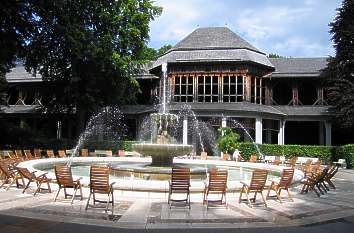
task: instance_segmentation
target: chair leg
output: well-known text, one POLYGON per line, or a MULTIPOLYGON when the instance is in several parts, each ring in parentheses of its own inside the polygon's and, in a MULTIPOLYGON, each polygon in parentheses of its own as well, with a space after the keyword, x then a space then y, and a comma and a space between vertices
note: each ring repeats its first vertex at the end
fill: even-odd
POLYGON ((259 192, 261 193, 261 196, 263 200, 265 207, 267 207, 266 199, 265 198, 263 192, 259 192))
POLYGON ((76 197, 77 187, 75 187, 74 190, 74 192, 71 199, 71 203, 72 205, 75 197, 76 197))
POLYGON ((91 191, 90 191, 88 199, 86 205, 85 210, 87 210, 89 205, 89 203, 91 196, 91 191))
POLYGON ((275 192, 278 199, 281 204, 282 204, 281 195, 280 196, 281 189, 277 190, 275 192))
POLYGON ((253 207, 249 198, 249 192, 248 191, 244 194, 246 194, 247 202, 248 200, 248 205, 252 208, 253 207))
POLYGON ((336 189, 336 188, 332 181, 330 180, 326 180, 326 181, 329 185, 331 187, 334 189, 336 189))
POLYGON ((286 188, 286 192, 287 190, 289 200, 293 202, 294 200, 293 201, 292 196, 288 188, 286 188))
POLYGON ((83 200, 83 194, 81 184, 79 187, 80 190, 81 200, 83 200))
MULTIPOLYGON (((7 185, 6 191, 10 190, 9 189, 15 181, 15 180, 14 178, 8 186, 7 185)), ((4 182, 4 184, 5 184, 5 183, 4 182)))
POLYGON ((57 192, 55 197, 54 202, 56 202, 56 201, 61 189, 61 188, 60 186, 57 192))
POLYGON ((242 196, 244 189, 244 187, 242 187, 240 191, 239 202, 240 204, 242 200, 242 196))
POLYGON ((37 193, 38 192, 39 192, 41 188, 42 182, 42 181, 38 182, 37 183, 37 188, 35 192, 34 193, 34 197, 37 193))
POLYGON ((25 192, 28 188, 30 184, 32 181, 29 180, 27 184, 23 190, 22 193, 26 193, 25 192))

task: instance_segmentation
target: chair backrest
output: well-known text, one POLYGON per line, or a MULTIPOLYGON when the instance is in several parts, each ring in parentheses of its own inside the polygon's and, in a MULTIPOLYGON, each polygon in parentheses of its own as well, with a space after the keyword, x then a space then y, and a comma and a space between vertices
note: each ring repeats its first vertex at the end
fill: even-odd
POLYGON ((109 167, 105 167, 92 165, 90 169, 90 189, 95 192, 102 193, 109 193, 110 189, 109 180, 109 173, 110 169, 109 167))
POLYGON ((287 169, 283 169, 281 177, 279 182, 279 186, 281 187, 288 188, 291 184, 293 179, 294 173, 294 168, 285 168, 287 169))
POLYGON ((55 158, 55 155, 53 150, 47 150, 47 154, 48 158, 55 158))
POLYGON ((106 150, 105 153, 107 157, 112 157, 113 155, 112 150, 106 150))
POLYGON ((331 179, 338 171, 339 167, 337 166, 330 166, 330 169, 329 167, 328 172, 326 176, 326 179, 331 179))
POLYGON ((250 160, 249 158, 249 162, 253 162, 253 163, 257 162, 257 155, 251 155, 250 160))
POLYGON ((67 157, 65 151, 66 150, 58 150, 58 154, 60 158, 66 158, 67 157))
POLYGON ((24 153, 26 157, 28 160, 32 160, 33 158, 32 154, 30 150, 24 150, 24 153))
POLYGON ((294 168, 296 166, 297 160, 298 159, 295 155, 293 158, 292 156, 289 162, 290 166, 294 168))
POLYGON ((19 172, 22 177, 27 179, 30 180, 36 180, 36 176, 32 173, 26 168, 21 167, 17 167, 18 172, 19 172))
POLYGON ((17 158, 21 159, 25 159, 24 158, 22 151, 23 150, 15 150, 15 154, 17 158))
POLYGON ((55 170, 56 179, 58 184, 58 185, 66 187, 67 186, 73 186, 73 180, 72 176, 71 167, 70 167, 63 165, 56 165, 54 170, 55 170))
POLYGON ((41 157, 41 150, 39 149, 34 149, 34 155, 36 159, 40 159, 41 157))
POLYGON ((336 163, 341 164, 345 164, 346 162, 346 160, 344 159, 338 159, 338 162, 336 163))
POLYGON ((209 182, 208 187, 209 191, 215 191, 226 192, 227 186, 228 171, 223 169, 212 169, 209 173, 209 182))
POLYGON ((273 164, 276 165, 280 165, 280 161, 281 163, 280 158, 279 156, 275 156, 275 158, 273 164))
POLYGON ((88 157, 89 155, 88 149, 81 149, 81 156, 84 157, 88 157))
POLYGON ((252 178, 250 184, 250 188, 249 186, 250 191, 262 191, 265 185, 267 178, 268 171, 266 170, 261 169, 257 169, 253 171, 252 178))
POLYGON ((4 175, 7 177, 12 178, 14 177, 14 172, 10 171, 8 165, 8 163, 1 161, 0 164, 0 170, 3 174, 4 175))
POLYGON ((177 189, 181 190, 186 189, 184 190, 189 190, 190 182, 190 168, 172 167, 171 180, 171 184, 170 182, 171 188, 172 189, 177 189))

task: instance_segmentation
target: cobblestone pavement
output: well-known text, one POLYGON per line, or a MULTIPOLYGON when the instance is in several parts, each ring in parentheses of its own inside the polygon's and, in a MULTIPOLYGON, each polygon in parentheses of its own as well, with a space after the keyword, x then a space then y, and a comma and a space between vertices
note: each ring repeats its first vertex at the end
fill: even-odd
MULTIPOLYGON (((82 202, 78 199, 71 205, 69 200, 64 200, 62 193, 57 202, 53 202, 55 193, 44 193, 33 196, 33 189, 24 194, 18 189, 12 188, 8 191, 0 189, 0 232, 72 232, 69 230, 78 229, 74 232, 94 232, 111 232, 115 230, 119 232, 126 232, 123 229, 131 229, 127 232, 166 232, 166 228, 173 232, 183 229, 182 232, 188 232, 188 229, 194 229, 193 232, 199 232, 198 228, 213 230, 219 232, 229 232, 229 230, 241 229, 245 232, 256 232, 262 228, 262 232, 298 232, 308 232, 312 229, 318 229, 312 232, 327 232, 333 227, 347 229, 353 229, 354 205, 354 171, 341 169, 335 177, 334 182, 337 188, 318 198, 315 194, 311 192, 305 195, 298 193, 300 187, 293 187, 291 191, 294 197, 294 203, 286 200, 281 204, 274 199, 268 200, 268 208, 258 203, 252 209, 244 203, 238 204, 239 193, 227 193, 227 206, 206 208, 202 202, 202 194, 192 194, 191 200, 192 202, 191 209, 184 207, 169 207, 167 203, 167 194, 161 193, 150 193, 123 191, 115 190, 115 197, 116 202, 113 212, 105 213, 103 208, 90 208, 85 212, 86 198, 82 202), (323 227, 320 223, 324 223, 328 227, 323 227)), ((84 188, 84 196, 88 198, 88 189, 84 188)))

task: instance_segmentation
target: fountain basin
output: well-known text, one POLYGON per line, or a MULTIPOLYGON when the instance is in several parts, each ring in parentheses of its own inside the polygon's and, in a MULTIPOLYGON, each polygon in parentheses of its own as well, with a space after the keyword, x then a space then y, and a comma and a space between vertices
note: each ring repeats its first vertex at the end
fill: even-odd
POLYGON ((186 155, 190 153, 192 151, 193 147, 192 145, 178 144, 166 144, 146 143, 140 143, 136 144, 132 144, 132 149, 137 152, 145 156, 151 156, 152 160, 151 166, 172 166, 173 162, 173 158, 176 157, 186 155))

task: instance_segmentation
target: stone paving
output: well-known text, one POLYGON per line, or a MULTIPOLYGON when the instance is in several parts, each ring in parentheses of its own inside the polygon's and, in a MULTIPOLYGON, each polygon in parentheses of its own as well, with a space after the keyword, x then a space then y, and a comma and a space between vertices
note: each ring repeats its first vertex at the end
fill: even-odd
MULTIPOLYGON (((78 199, 71 205, 69 200, 64 200, 62 192, 57 202, 53 202, 55 193, 43 193, 33 196, 33 188, 23 195, 21 190, 12 187, 8 192, 0 188, 0 215, 18 216, 27 218, 44 220, 56 222, 76 223, 92 225, 122 228, 148 229, 167 228, 241 228, 299 226, 314 224, 354 215, 354 171, 341 169, 333 180, 338 189, 330 191, 319 198, 312 192, 305 195, 298 193, 300 186, 293 187, 291 191, 294 197, 294 203, 286 200, 281 204, 274 199, 268 200, 268 208, 258 203, 252 209, 244 203, 238 204, 239 193, 227 193, 227 206, 214 207, 206 208, 202 203, 202 194, 196 193, 191 195, 191 210, 186 207, 170 207, 167 203, 167 194, 161 193, 134 192, 115 190, 115 196, 116 203, 113 212, 105 213, 104 208, 90 208, 85 212, 85 207, 88 195, 88 189, 84 187, 84 194, 85 198, 82 202, 78 199)), ((53 184, 53 190, 58 189, 53 184)))

